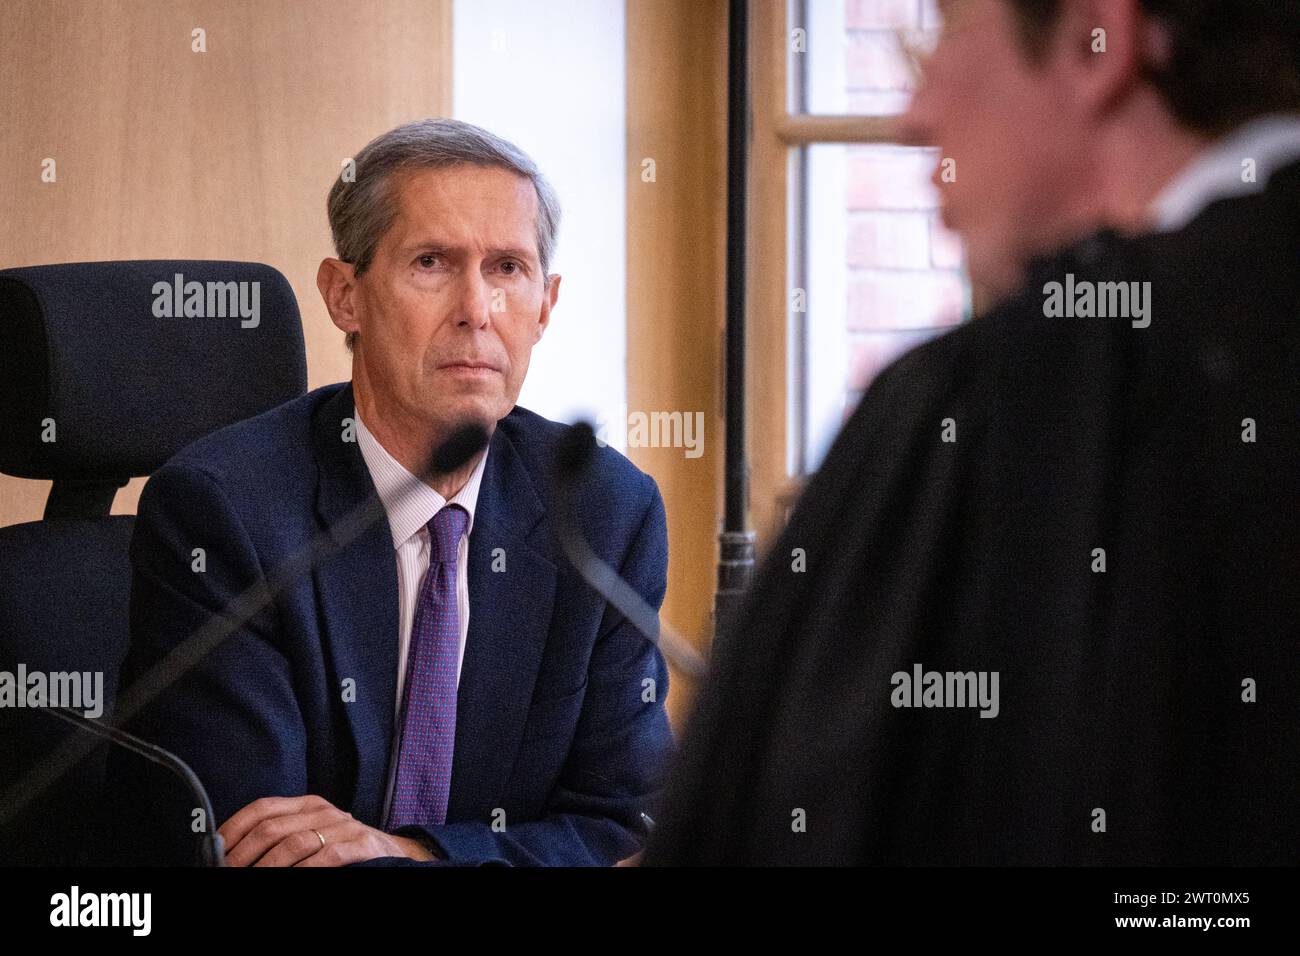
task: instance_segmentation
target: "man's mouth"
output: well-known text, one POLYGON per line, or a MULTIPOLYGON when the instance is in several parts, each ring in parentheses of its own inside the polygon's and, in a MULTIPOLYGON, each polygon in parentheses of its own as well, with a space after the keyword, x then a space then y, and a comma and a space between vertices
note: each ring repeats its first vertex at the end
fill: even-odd
POLYGON ((439 366, 439 369, 461 374, 483 376, 499 373, 499 369, 491 363, 470 360, 445 363, 439 366))

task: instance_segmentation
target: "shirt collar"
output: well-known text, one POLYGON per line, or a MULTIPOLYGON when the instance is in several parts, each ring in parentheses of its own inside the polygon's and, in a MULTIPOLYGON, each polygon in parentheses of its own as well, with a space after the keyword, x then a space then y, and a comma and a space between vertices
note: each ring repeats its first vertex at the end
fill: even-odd
POLYGON ((1263 189, 1272 173, 1300 158, 1300 114, 1274 113, 1250 121, 1211 144, 1168 182, 1151 204, 1154 230, 1164 232, 1178 230, 1188 224, 1207 206, 1219 199, 1250 193, 1263 189), (1243 162, 1247 159, 1255 160, 1255 182, 1243 182, 1243 162))
POLYGON ((466 536, 472 529, 476 504, 488 453, 486 449, 465 485, 452 498, 447 499, 413 474, 390 454, 364 424, 358 408, 355 413, 358 444, 370 474, 387 514, 395 549, 399 548, 424 527, 447 504, 458 504, 468 512, 466 536))

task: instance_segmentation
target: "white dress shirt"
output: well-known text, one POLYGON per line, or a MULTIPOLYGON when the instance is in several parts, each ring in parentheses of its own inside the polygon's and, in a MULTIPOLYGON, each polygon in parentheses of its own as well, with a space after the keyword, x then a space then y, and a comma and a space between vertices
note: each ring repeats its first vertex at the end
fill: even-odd
POLYGON ((1259 117, 1244 124, 1212 143, 1168 182, 1152 203, 1153 229, 1158 232, 1176 231, 1189 223, 1215 200, 1261 191, 1273 173, 1300 158, 1300 114, 1276 113, 1259 117), (1243 181, 1243 161, 1249 159, 1255 162, 1255 182, 1243 181))
POLYGON ((358 445, 386 512, 392 535, 397 569, 399 604, 398 653, 393 750, 390 757, 388 789, 384 807, 386 817, 396 770, 396 756, 401 734, 401 704, 406 675, 413 620, 421 584, 430 565, 430 536, 426 525, 446 504, 458 504, 467 511, 468 523, 458 545, 456 586, 459 639, 457 674, 459 680, 467 638, 470 611, 468 585, 468 542, 487 456, 485 452, 464 486, 449 500, 415 476, 390 454, 367 428, 358 409, 355 416, 358 445))

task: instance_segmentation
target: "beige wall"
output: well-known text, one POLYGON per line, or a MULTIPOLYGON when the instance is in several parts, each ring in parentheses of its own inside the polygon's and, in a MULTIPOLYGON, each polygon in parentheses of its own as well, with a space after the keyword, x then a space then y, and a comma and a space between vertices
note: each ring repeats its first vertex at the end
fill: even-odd
MULTIPOLYGON (((379 133, 407 120, 450 112, 451 0, 206 0, 5 0, 0 40, 0 201, 6 227, 0 231, 0 266, 130 258, 211 258, 263 261, 283 271, 293 286, 303 313, 310 388, 350 377, 350 360, 314 286, 317 263, 332 252, 324 209, 326 193, 342 161, 379 133), (41 182, 42 162, 47 156, 57 163, 57 183, 41 182), (192 30, 205 29, 207 53, 192 52, 192 30)), ((0 525, 39 519, 50 484, 0 476, 0 525)), ((134 513, 143 477, 118 493, 114 513, 134 513)))

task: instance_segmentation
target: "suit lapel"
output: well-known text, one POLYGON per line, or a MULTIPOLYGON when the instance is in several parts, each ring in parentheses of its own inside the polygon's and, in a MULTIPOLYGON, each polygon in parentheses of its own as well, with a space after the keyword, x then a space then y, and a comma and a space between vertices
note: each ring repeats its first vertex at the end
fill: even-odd
MULTIPOLYGON (((395 555, 387 516, 383 516, 337 553, 324 560, 314 571, 322 617, 323 643, 340 686, 330 690, 343 696, 348 686, 354 687, 355 699, 344 697, 343 709, 355 750, 357 774, 351 809, 354 817, 378 827, 385 793, 395 710, 399 602, 395 555)), ((357 442, 343 440, 345 418, 355 418, 352 384, 348 383, 322 405, 312 426, 319 475, 316 505, 318 515, 332 532, 349 513, 376 492, 357 442)))
POLYGON ((556 566, 546 553, 542 506, 533 481, 512 442, 498 424, 490 446, 470 537, 468 579, 470 603, 469 628, 458 692, 457 725, 448 821, 482 817, 500 804, 507 779, 515 761, 549 631, 556 584, 556 566))

